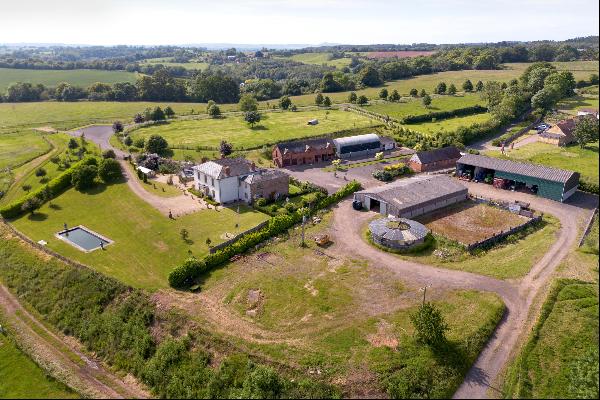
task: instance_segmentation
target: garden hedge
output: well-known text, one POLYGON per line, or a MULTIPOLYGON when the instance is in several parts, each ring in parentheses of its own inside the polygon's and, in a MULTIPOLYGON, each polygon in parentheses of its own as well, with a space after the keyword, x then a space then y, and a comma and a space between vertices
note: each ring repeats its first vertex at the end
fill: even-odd
MULTIPOLYGON (((264 228, 254 232, 248 233, 235 242, 219 250, 212 254, 207 255, 203 260, 190 259, 186 260, 183 264, 174 268, 170 273, 168 279, 171 286, 177 288, 182 288, 190 285, 202 273, 225 263, 234 256, 242 253, 248 250, 262 242, 287 230, 302 220, 302 215, 297 211, 290 214, 272 217, 264 228)), ((345 197, 361 189, 360 183, 356 181, 352 181, 333 194, 324 198, 314 206, 311 212, 315 212, 339 201, 345 197)))
POLYGON ((469 107, 461 108, 453 110, 445 111, 434 112, 430 112, 426 114, 414 115, 409 115, 401 119, 401 124, 414 124, 424 122, 431 122, 434 118, 438 120, 450 118, 458 116, 465 116, 487 112, 487 108, 479 105, 469 107))
MULTIPOLYGON (((71 186, 72 178, 74 171, 81 166, 86 165, 97 165, 97 161, 95 157, 87 157, 82 160, 74 164, 58 176, 50 181, 47 185, 49 187, 52 197, 55 197, 71 186)), ((15 218, 24 213, 22 206, 26 201, 35 197, 41 201, 45 201, 43 192, 46 186, 42 186, 36 190, 17 200, 5 206, 0 209, 0 215, 4 218, 8 219, 15 218)))
POLYGON ((600 195, 600 189, 598 184, 585 181, 580 181, 579 184, 579 190, 590 193, 598 195, 600 195))

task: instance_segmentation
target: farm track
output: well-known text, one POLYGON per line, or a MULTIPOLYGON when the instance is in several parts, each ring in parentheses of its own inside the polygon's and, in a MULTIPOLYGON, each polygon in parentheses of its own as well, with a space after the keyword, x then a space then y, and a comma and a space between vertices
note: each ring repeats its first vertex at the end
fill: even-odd
POLYGON ((129 166, 127 161, 123 159, 128 154, 114 147, 110 143, 110 138, 113 134, 112 127, 105 125, 96 125, 69 132, 71 136, 79 137, 84 132, 86 139, 96 143, 102 150, 112 149, 115 153, 122 168, 126 182, 130 189, 134 193, 141 199, 156 209, 162 214, 167 216, 171 213, 175 217, 195 212, 205 208, 198 200, 190 195, 183 195, 172 197, 162 197, 154 194, 147 191, 129 166))
POLYGON ((597 197, 577 193, 570 204, 559 203, 525 194, 496 190, 485 185, 467 184, 470 193, 499 200, 520 200, 531 203, 533 209, 553 215, 561 221, 561 228, 554 243, 546 254, 534 265, 526 276, 519 280, 501 280, 466 272, 438 268, 407 261, 371 246, 362 239, 362 228, 373 213, 360 213, 353 211, 349 200, 344 201, 335 206, 333 227, 335 245, 331 250, 352 254, 370 260, 375 267, 387 268, 396 273, 404 279, 424 285, 431 285, 433 290, 468 289, 494 292, 502 298, 506 306, 506 312, 492 336, 469 371, 464 381, 455 394, 453 398, 483 398, 488 396, 488 390, 498 391, 493 385, 523 336, 527 334, 532 323, 539 310, 539 305, 533 307, 535 298, 547 285, 550 277, 567 254, 574 248, 579 232, 579 222, 591 213, 598 201, 597 197))
POLYGON ((98 362, 91 359, 82 353, 74 343, 61 335, 55 334, 20 304, 17 297, 10 293, 6 287, 0 284, 0 307, 12 329, 18 333, 18 342, 26 342, 25 346, 36 362, 44 367, 49 367, 51 374, 63 381, 69 386, 86 397, 101 398, 148 398, 149 394, 135 384, 128 384, 107 370, 98 362), (75 361, 74 356, 80 360, 75 361))

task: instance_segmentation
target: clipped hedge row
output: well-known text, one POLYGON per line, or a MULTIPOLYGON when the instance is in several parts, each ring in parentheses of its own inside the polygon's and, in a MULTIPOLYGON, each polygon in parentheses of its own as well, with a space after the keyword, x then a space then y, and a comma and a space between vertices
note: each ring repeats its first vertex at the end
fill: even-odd
POLYGON ((404 117, 399 121, 403 124, 412 124, 424 122, 429 122, 434 118, 438 120, 450 118, 458 116, 465 116, 487 112, 487 108, 479 105, 469 107, 461 108, 453 110, 445 111, 434 112, 430 112, 426 114, 414 115, 409 115, 404 117))
MULTIPOLYGON (((213 253, 208 255, 201 260, 191 258, 187 260, 181 265, 174 268, 170 273, 168 279, 171 286, 175 288, 183 288, 188 286, 204 272, 225 263, 234 256, 242 253, 268 239, 284 232, 302 220, 302 214, 297 211, 290 214, 274 216, 270 219, 268 225, 258 231, 246 234, 235 242, 213 253)), ((356 181, 352 181, 333 194, 319 201, 311 211, 312 212, 326 207, 339 201, 345 197, 361 189, 360 183, 356 181)))
POLYGON ((598 184, 585 181, 580 181, 579 184, 579 190, 590 193, 598 195, 600 195, 600 189, 598 184))
MULTIPOLYGON (((82 160, 74 164, 58 176, 50 181, 47 185, 53 198, 58 195, 71 185, 73 173, 82 165, 97 165, 98 161, 95 157, 87 157, 82 160)), ((45 185, 36 190, 17 200, 5 206, 0 209, 0 215, 4 218, 8 219, 15 218, 23 214, 22 206, 28 199, 37 198, 41 201, 45 201, 44 195, 45 185)))

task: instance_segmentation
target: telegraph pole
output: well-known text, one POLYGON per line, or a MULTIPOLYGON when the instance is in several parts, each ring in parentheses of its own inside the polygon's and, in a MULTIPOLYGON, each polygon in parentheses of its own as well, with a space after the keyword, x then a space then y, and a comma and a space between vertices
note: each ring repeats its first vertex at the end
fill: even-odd
POLYGON ((306 215, 303 215, 302 220, 301 226, 302 232, 301 234, 302 238, 301 247, 305 247, 305 229, 306 215))

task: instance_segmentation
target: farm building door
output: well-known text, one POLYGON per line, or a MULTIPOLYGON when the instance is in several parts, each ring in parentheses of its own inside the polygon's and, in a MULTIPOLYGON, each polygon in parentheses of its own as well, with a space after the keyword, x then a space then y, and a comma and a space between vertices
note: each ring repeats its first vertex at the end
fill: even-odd
POLYGON ((380 201, 372 198, 369 198, 370 202, 369 203, 369 210, 380 212, 380 209, 381 205, 380 201))

